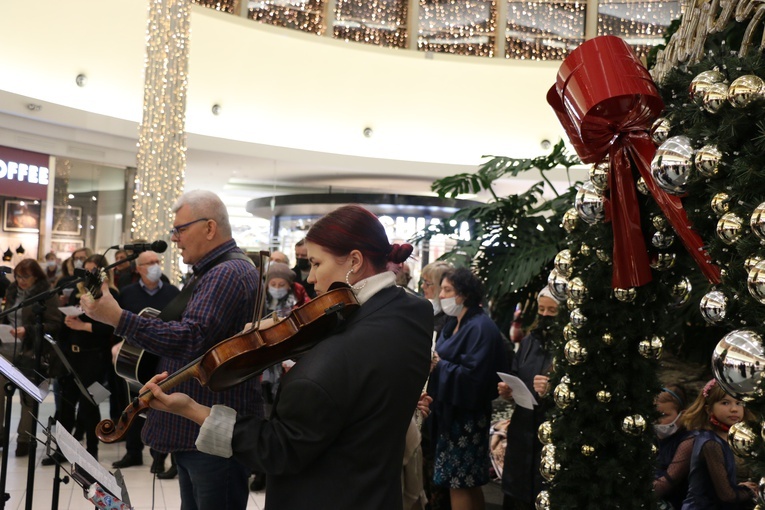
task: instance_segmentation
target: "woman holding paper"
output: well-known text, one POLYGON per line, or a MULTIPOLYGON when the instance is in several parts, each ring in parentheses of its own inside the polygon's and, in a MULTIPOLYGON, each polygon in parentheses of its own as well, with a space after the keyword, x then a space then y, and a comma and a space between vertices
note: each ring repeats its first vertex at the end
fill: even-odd
POLYGON ((500 331, 481 306, 483 291, 482 284, 468 268, 448 269, 442 276, 440 301, 443 312, 449 316, 436 343, 435 366, 430 376, 427 393, 433 397, 432 413, 429 419, 432 440, 435 444, 433 485, 449 488, 452 510, 477 510, 485 507, 481 487, 489 482, 489 431, 491 419, 491 402, 496 396, 497 372, 507 372, 509 365, 500 331))
MULTIPOLYGON (((537 319, 533 325, 530 333, 522 340, 518 351, 514 356, 510 373, 521 379, 532 393, 538 404, 529 409, 517 405, 511 419, 507 432, 507 441, 502 478, 502 486, 504 494, 503 510, 534 509, 534 501, 542 486, 542 477, 539 470, 540 458, 542 446, 537 437, 538 427, 544 422, 547 406, 538 398, 545 396, 548 391, 549 375, 552 365, 552 356, 547 347, 548 335, 557 315, 559 303, 545 286, 539 293, 537 299, 537 319)), ((499 382, 498 389, 500 396, 511 400, 513 392, 505 382, 499 382)))

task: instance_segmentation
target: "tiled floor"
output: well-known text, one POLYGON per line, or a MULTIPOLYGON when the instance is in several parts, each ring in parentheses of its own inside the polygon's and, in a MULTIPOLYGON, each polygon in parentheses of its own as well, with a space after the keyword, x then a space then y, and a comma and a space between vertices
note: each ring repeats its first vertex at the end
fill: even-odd
MULTIPOLYGON (((180 498, 177 478, 172 480, 155 480, 149 469, 151 459, 147 448, 144 448, 144 465, 122 470, 132 505, 135 510, 164 509, 180 509, 180 498)), ((5 492, 10 496, 4 507, 0 500, 0 509, 17 510, 26 508, 26 489, 28 465, 28 458, 15 458, 16 426, 20 409, 16 394, 12 411, 12 424, 9 450, 8 472, 5 492)), ((32 508, 36 510, 52 509, 54 467, 40 465, 44 452, 44 447, 38 444, 36 462, 34 490, 32 496, 32 508)), ((93 505, 84 498, 82 489, 71 479, 68 484, 61 484, 58 509, 93 510, 93 505)), ((99 462, 112 472, 111 464, 125 455, 124 442, 113 444, 101 444, 99 448, 99 462)), ((261 510, 264 506, 265 492, 251 492, 248 510, 261 510)), ((52 394, 40 406, 40 420, 45 424, 54 409, 52 394)), ((102 417, 108 416, 108 405, 102 404, 102 417)), ((42 433, 38 431, 38 438, 43 439, 42 433)), ((65 463, 66 469, 71 466, 65 463)))

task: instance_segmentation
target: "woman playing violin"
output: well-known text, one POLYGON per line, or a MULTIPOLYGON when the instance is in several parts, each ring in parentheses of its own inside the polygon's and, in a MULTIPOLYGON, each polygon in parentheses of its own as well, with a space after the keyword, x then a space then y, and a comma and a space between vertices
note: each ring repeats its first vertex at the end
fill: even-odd
POLYGON ((183 416, 203 426, 196 442, 198 450, 225 457, 233 456, 249 468, 267 473, 266 509, 402 509, 401 470, 406 431, 429 372, 433 314, 430 304, 396 286, 394 273, 388 270, 389 264, 400 264, 411 255, 412 245, 391 245, 381 223, 372 213, 356 205, 343 206, 317 221, 308 232, 305 243, 311 266, 308 280, 320 296, 336 282, 348 283, 362 306, 335 331, 298 359, 294 367, 284 375, 271 419, 240 416, 225 406, 204 407, 182 393, 165 394, 157 385, 167 374, 156 375, 146 387, 154 396, 151 407, 183 416))

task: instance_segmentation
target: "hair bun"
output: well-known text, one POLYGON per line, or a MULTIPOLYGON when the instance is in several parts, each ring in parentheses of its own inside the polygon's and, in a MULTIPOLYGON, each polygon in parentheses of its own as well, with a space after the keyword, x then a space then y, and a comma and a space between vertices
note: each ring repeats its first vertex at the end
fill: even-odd
POLYGON ((395 244, 391 245, 391 250, 388 256, 388 260, 397 264, 402 263, 407 260, 413 251, 413 246, 407 243, 401 244, 403 245, 395 244))

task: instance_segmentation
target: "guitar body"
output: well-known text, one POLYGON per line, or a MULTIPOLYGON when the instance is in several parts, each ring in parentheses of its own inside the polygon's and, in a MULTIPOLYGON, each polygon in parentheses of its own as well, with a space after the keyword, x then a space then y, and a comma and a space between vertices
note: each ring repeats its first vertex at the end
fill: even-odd
MULTIPOLYGON (((156 355, 138 347, 129 344, 129 340, 127 338, 122 344, 118 353, 114 364, 116 373, 120 376, 125 379, 131 392, 137 393, 146 382, 157 373, 157 367, 160 358, 156 355)), ((160 312, 153 308, 145 308, 139 314, 139 316, 146 317, 158 317, 160 312)))

